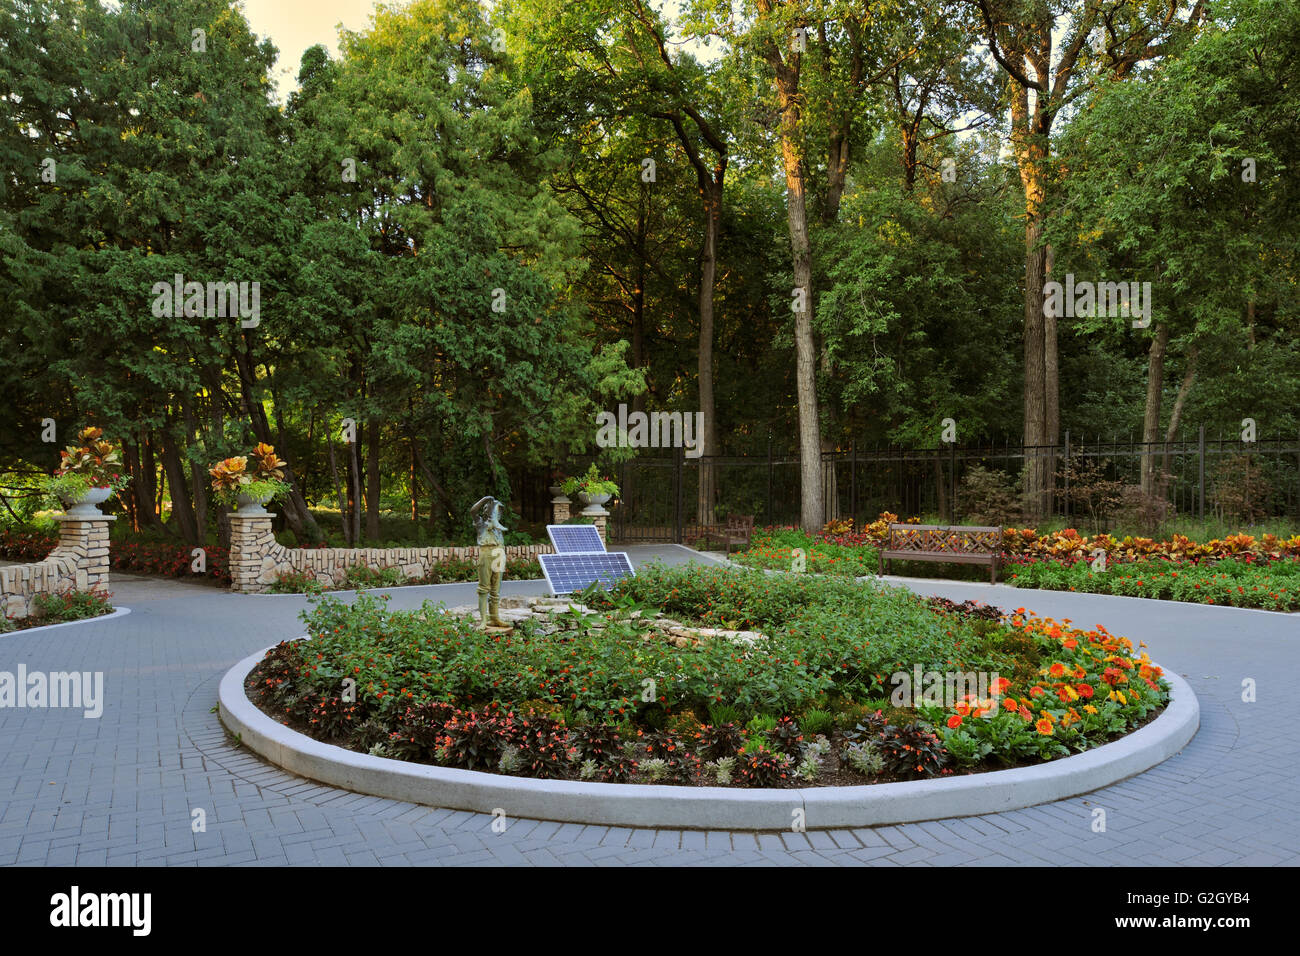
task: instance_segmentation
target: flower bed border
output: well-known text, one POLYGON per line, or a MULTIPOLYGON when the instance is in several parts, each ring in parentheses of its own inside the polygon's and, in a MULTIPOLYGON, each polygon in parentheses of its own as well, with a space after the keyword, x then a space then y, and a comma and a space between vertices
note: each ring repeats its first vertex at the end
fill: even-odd
POLYGON ((1199 729, 1199 704, 1189 685, 1170 670, 1164 674, 1170 685, 1170 703, 1156 719, 1122 738, 1089 751, 1035 766, 926 780, 846 787, 759 789, 646 785, 547 780, 433 766, 362 754, 314 740, 272 719, 246 697, 245 679, 271 647, 245 657, 224 675, 219 686, 219 720, 249 749, 290 773, 354 792, 451 809, 490 813, 501 809, 510 817, 630 827, 730 830, 787 830, 801 809, 807 829, 850 828, 896 824, 1009 811, 1091 792, 1148 770, 1182 750, 1199 729))
POLYGON ((110 612, 92 617, 68 621, 64 621, 43 625, 36 625, 18 628, 14 630, 0 633, 0 640, 7 638, 17 637, 56 628, 105 621, 132 613, 130 607, 115 607, 110 612))

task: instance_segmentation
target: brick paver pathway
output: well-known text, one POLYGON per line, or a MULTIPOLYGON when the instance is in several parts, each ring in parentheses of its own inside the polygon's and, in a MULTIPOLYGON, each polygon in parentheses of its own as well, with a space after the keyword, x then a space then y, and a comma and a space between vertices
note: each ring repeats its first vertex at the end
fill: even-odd
MULTIPOLYGON (((490 816, 420 806, 332 789, 288 774, 232 744, 212 711, 220 676, 252 651, 299 632, 303 598, 234 595, 207 586, 118 577, 113 584, 115 603, 132 608, 130 616, 55 630, 0 637, 0 671, 105 671, 105 708, 101 719, 87 719, 77 710, 0 709, 0 865, 364 864, 407 865, 527 864, 622 865, 765 864, 781 865, 1144 864, 1295 864, 1299 862, 1300 736, 1294 732, 1294 689, 1300 681, 1300 616, 941 582, 906 582, 916 590, 1034 610, 1146 641, 1155 660, 1185 676, 1201 700, 1201 731, 1184 751, 1145 774, 1084 796, 1013 812, 872 829, 770 833, 645 830, 512 819, 503 833, 493 833, 490 816), (1242 682, 1256 681, 1258 702, 1242 702, 1242 682), (1096 807, 1106 809, 1106 832, 1091 830, 1096 807), (205 832, 191 830, 196 809, 206 816, 205 832)), ((472 585, 395 590, 393 607, 410 607, 429 597, 452 604, 472 602, 472 585)), ((669 547, 630 549, 639 563, 655 552, 675 562, 689 553, 669 547)), ((514 582, 506 593, 543 593, 541 582, 514 582)))

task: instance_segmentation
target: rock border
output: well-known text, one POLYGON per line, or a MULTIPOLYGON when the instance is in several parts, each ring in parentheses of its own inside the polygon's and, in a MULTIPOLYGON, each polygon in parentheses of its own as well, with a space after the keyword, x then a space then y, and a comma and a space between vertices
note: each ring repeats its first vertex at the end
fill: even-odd
POLYGON ((419 764, 361 754, 315 740, 275 721, 248 700, 243 686, 247 676, 270 648, 265 648, 241 660, 224 675, 219 686, 219 720, 245 746, 290 773, 349 791, 444 808, 573 823, 651 828, 772 831, 789 829, 802 816, 806 829, 850 828, 898 824, 1001 812, 1051 802, 1101 789, 1152 768, 1183 749, 1199 729, 1199 704, 1189 685, 1172 671, 1164 674, 1171 686, 1170 704, 1155 720, 1120 739, 1089 751, 1036 766, 927 780, 844 787, 756 789, 596 783, 536 779, 419 764))

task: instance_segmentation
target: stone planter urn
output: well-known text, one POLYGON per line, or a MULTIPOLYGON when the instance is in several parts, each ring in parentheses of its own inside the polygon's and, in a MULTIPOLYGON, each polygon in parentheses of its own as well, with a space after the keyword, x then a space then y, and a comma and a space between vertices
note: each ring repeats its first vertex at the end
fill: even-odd
POLYGON ((101 517, 102 513, 97 507, 111 497, 114 492, 111 487, 92 487, 78 498, 65 501, 66 515, 73 517, 101 517))
POLYGON ((599 514, 604 513, 603 506, 613 497, 612 494, 589 494, 585 492, 579 492, 578 496, 580 500, 585 506, 582 513, 587 514, 599 514))
POLYGON ((253 497, 240 492, 237 497, 236 513, 243 515, 268 515, 265 505, 272 499, 273 495, 265 495, 257 497, 253 497))
POLYGON ((549 486, 548 487, 548 491, 552 496, 554 498, 558 498, 563 496, 563 489, 561 484, 554 484, 549 486))

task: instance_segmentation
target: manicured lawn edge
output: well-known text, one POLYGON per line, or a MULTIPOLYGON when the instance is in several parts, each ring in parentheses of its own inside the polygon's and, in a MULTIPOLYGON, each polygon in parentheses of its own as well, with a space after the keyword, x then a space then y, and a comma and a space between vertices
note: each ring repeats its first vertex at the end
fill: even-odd
POLYGON ((752 789, 592 783, 535 779, 418 764, 358 753, 316 741, 279 723, 256 707, 245 695, 244 680, 271 647, 245 657, 225 674, 219 686, 219 719, 249 749, 290 773, 355 792, 451 809, 490 813, 500 809, 509 817, 636 827, 741 830, 787 830, 802 809, 807 829, 876 826, 1000 812, 1058 800, 1102 788, 1154 767, 1186 746, 1199 728, 1199 705, 1190 687, 1172 671, 1164 670, 1171 689, 1169 705, 1155 720, 1118 740, 1089 751, 1036 766, 928 780, 847 787, 752 789))
MULTIPOLYGON (((1183 608, 1192 607, 1216 611, 1230 611, 1256 613, 1281 616, 1300 617, 1300 612, 1276 611, 1260 608, 1249 608, 1189 601, 1180 601, 1131 595, 1119 595, 1097 592, 1081 592, 1055 589, 1020 587, 999 582, 993 586, 988 583, 931 578, 868 575, 856 578, 856 582, 876 581, 888 584, 910 582, 924 585, 959 586, 978 588, 992 587, 1006 590, 1010 594, 1031 594, 1058 595, 1139 601, 1148 604, 1161 604, 1183 608)), ((1031 602, 1016 598, 1014 603, 1027 605, 1031 602)), ((768 573, 792 573, 775 571, 768 573)))
POLYGON ((32 634, 58 628, 99 622, 126 615, 132 612, 129 607, 117 607, 109 613, 82 619, 32 627, 18 629, 0 634, 0 640, 9 637, 32 634))

